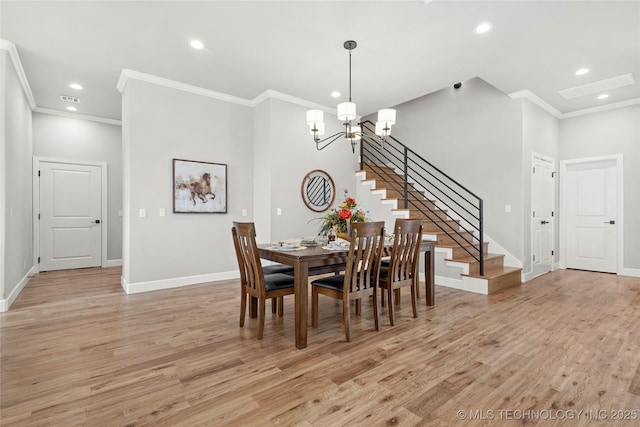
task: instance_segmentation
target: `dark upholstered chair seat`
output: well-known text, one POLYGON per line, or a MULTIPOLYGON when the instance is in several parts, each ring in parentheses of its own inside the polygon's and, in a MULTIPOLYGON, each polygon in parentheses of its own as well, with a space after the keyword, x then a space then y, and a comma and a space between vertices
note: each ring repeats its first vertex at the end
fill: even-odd
POLYGON ((294 288, 294 278, 293 276, 281 273, 277 273, 273 274, 265 274, 264 279, 265 285, 265 289, 267 292, 275 290, 290 288, 294 288))
POLYGON ((280 264, 275 264, 277 265, 273 265, 263 266, 263 271, 265 275, 280 273, 293 275, 294 273, 294 269, 293 267, 280 264))
POLYGON ((344 275, 340 274, 338 275, 330 276, 315 280, 312 283, 313 286, 317 286, 328 289, 332 289, 342 291, 344 286, 344 275))

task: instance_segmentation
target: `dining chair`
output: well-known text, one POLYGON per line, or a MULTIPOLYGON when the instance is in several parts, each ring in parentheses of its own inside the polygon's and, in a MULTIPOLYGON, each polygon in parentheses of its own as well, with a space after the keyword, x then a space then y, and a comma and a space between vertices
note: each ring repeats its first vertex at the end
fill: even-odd
POLYGON ((388 297, 388 308, 390 324, 394 326, 394 305, 400 305, 400 288, 409 286, 411 290, 411 299, 414 319, 417 317, 417 296, 419 273, 419 256, 422 237, 422 219, 396 219, 394 230, 394 240, 387 266, 382 265, 380 273, 379 286, 381 290, 381 306, 385 307, 385 291, 388 297), (392 300, 392 294, 395 294, 395 301, 392 300))
POLYGON ((254 223, 241 223, 233 221, 232 234, 240 271, 241 295, 240 327, 244 326, 247 302, 247 296, 258 298, 258 315, 259 319, 258 339, 262 339, 263 335, 265 319, 265 299, 274 298, 279 299, 278 310, 278 316, 283 317, 283 296, 294 294, 294 276, 278 272, 265 275, 265 270, 262 266, 258 253, 255 237, 256 236, 254 223))
POLYGON ((378 222, 355 223, 351 224, 350 245, 344 273, 318 279, 312 282, 312 327, 318 327, 318 303, 320 294, 342 300, 343 304, 343 322, 347 341, 351 342, 350 311, 350 304, 351 300, 356 300, 356 314, 360 314, 362 297, 372 296, 375 330, 379 330, 379 323, 377 294, 380 266, 380 259, 384 242, 384 221, 378 222))

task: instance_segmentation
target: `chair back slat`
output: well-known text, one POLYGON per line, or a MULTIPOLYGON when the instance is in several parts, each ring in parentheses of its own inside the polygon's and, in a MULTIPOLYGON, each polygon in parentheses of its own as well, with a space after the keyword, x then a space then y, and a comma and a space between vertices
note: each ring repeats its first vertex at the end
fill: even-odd
POLYGON ((377 288, 379 278, 380 260, 383 247, 384 231, 384 222, 368 222, 366 223, 355 223, 351 224, 350 246, 345 272, 345 283, 344 294, 351 292, 360 292, 377 288))

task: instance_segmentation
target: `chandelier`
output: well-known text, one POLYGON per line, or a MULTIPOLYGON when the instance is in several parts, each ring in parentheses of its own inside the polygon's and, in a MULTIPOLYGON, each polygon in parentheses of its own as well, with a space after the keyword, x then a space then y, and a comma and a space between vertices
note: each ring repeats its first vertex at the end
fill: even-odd
POLYGON ((344 47, 349 53, 349 95, 348 102, 343 102, 337 105, 337 116, 339 120, 343 121, 344 130, 322 139, 319 137, 324 135, 325 131, 325 127, 322 110, 308 110, 306 116, 307 123, 310 129, 310 133, 313 137, 317 150, 322 150, 339 138, 343 137, 350 141, 354 153, 357 142, 362 139, 369 141, 383 147, 388 135, 390 135, 391 127, 396 121, 396 111, 393 109, 382 109, 378 111, 378 118, 375 127, 375 135, 362 133, 361 125, 352 125, 351 121, 356 119, 356 104, 352 102, 351 91, 351 51, 357 47, 356 41, 349 40, 344 42, 344 47))

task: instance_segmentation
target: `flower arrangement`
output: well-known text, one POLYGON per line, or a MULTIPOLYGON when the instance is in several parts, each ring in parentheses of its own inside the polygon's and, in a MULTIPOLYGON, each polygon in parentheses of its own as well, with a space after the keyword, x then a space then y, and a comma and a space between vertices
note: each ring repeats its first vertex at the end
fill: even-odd
POLYGON ((354 198, 348 197, 347 198, 348 190, 344 189, 345 200, 337 207, 331 209, 325 216, 323 220, 319 234, 322 235, 326 235, 332 228, 338 233, 347 233, 348 229, 348 224, 355 222, 368 222, 365 211, 361 208, 359 208, 354 198))

